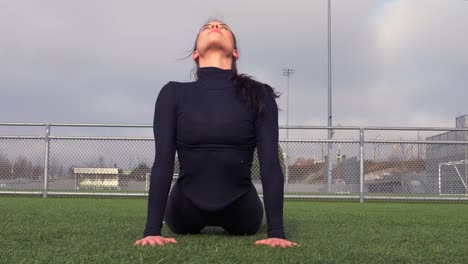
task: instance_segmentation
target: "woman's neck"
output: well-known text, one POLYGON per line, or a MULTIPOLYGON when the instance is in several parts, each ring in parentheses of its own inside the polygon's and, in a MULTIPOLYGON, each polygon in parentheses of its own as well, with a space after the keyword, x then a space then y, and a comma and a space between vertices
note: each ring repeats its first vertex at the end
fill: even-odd
POLYGON ((219 52, 207 52, 204 56, 199 58, 199 67, 217 67, 223 69, 232 69, 232 57, 230 56, 226 56, 226 55, 219 52))

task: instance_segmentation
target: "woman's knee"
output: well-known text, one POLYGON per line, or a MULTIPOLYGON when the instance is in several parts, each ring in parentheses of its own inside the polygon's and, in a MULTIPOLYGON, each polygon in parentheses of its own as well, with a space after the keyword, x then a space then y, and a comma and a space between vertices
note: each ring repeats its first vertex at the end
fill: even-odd
POLYGON ((176 225, 168 225, 168 226, 171 231, 172 232, 176 234, 183 235, 195 234, 199 234, 203 228, 204 227, 192 227, 185 225, 178 226, 176 225))
POLYGON ((191 207, 191 204, 185 198, 182 193, 176 189, 172 189, 168 199, 164 216, 164 220, 168 227, 173 233, 178 234, 195 234, 199 233, 204 227, 204 223, 202 215, 201 215, 191 207))
POLYGON ((164 220, 170 231, 176 234, 198 234, 205 227, 203 226, 195 223, 187 222, 186 219, 190 219, 191 218, 181 214, 174 214, 170 209, 166 214, 164 220))
POLYGON ((259 230, 261 226, 261 220, 258 225, 258 223, 246 223, 243 225, 232 226, 228 225, 222 225, 222 226, 229 234, 234 235, 255 235, 259 230))
POLYGON ((249 197, 244 197, 240 200, 239 200, 237 205, 232 208, 224 215, 222 226, 225 230, 231 234, 236 235, 252 235, 257 233, 261 227, 264 217, 264 211, 262 203, 260 199, 257 194, 251 193, 247 195, 249 197))

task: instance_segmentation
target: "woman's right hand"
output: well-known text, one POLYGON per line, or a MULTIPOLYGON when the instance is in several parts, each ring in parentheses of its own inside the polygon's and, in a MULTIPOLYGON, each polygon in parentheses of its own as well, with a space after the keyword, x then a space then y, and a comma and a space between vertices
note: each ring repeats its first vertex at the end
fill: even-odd
POLYGON ((166 243, 176 243, 178 242, 174 239, 176 238, 167 238, 160 236, 147 236, 142 239, 138 240, 133 244, 135 245, 139 245, 144 246, 148 244, 153 245, 151 246, 159 245, 163 245, 166 243))

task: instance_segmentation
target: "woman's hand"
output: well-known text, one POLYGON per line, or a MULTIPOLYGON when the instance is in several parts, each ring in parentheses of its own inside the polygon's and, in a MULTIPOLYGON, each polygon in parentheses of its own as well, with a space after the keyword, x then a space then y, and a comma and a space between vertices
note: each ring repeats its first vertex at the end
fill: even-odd
POLYGON ((267 238, 269 239, 258 240, 254 243, 257 245, 263 244, 266 245, 273 247, 278 246, 280 246, 284 248, 287 247, 292 247, 293 245, 300 246, 299 244, 283 239, 277 238, 267 238))
POLYGON ((166 243, 176 243, 178 242, 174 239, 176 238, 165 238, 161 236, 147 236, 142 239, 138 240, 133 244, 135 245, 139 245, 144 246, 148 244, 153 245, 151 246, 159 245, 163 245, 166 243))

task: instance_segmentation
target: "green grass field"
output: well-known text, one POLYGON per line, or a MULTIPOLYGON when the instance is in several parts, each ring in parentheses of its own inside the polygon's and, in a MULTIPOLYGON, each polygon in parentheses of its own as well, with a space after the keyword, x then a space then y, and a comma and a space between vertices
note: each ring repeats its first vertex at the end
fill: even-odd
POLYGON ((266 225, 254 236, 228 236, 220 228, 210 227, 204 229, 202 235, 173 235, 164 224, 163 235, 176 238, 179 243, 153 247, 137 247, 132 244, 142 236, 146 215, 146 199, 49 198, 0 197, 0 263, 250 263, 456 263, 468 263, 468 203, 403 203, 367 202, 362 204, 355 202, 307 201, 284 201, 284 222, 287 239, 299 243, 301 247, 285 248, 254 245, 255 240, 266 238, 266 225))

